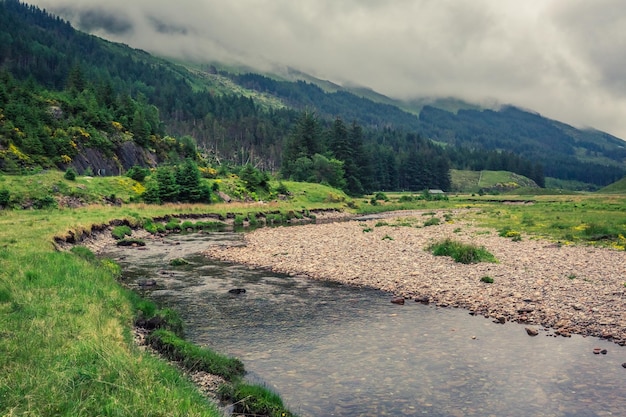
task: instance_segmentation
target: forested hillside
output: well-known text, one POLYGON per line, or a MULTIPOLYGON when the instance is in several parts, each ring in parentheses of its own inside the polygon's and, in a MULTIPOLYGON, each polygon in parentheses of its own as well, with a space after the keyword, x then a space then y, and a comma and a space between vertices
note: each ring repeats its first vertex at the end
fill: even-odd
POLYGON ((590 139, 588 134, 565 125, 550 128, 552 121, 517 110, 518 117, 510 117, 508 112, 459 111, 456 115, 426 106, 418 117, 388 103, 381 103, 344 91, 327 92, 307 81, 287 82, 255 74, 233 74, 205 65, 206 71, 178 65, 137 50, 76 31, 68 23, 37 8, 12 0, 0 1, 0 169, 6 172, 19 172, 38 167, 76 168, 80 172, 123 173, 134 165, 151 166, 192 158, 200 166, 235 172, 247 163, 260 170, 280 174, 284 178, 331 183, 353 194, 379 190, 421 190, 425 188, 450 188, 449 169, 509 170, 528 177, 543 186, 545 175, 605 185, 624 175, 623 157, 619 156, 621 140, 598 133, 590 139), (581 149, 587 150, 587 162, 580 162, 581 149))

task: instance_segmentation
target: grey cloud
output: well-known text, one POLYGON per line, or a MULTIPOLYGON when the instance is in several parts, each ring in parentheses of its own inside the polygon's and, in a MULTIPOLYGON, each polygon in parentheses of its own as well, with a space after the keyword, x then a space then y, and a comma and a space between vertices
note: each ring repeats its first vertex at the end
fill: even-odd
POLYGON ((626 61, 626 33, 623 29, 626 16, 623 0, 529 0, 522 2, 507 0, 247 0, 179 0, 175 2, 160 0, 111 0, 104 3, 100 0, 31 0, 35 4, 53 11, 64 12, 72 22, 91 25, 93 33, 162 55, 207 61, 214 60, 246 64, 262 70, 289 66, 332 81, 364 85, 394 97, 452 96, 480 102, 487 100, 518 105, 578 126, 592 126, 626 138, 626 121, 622 121, 626 106, 626 77, 622 76, 626 61))
POLYGON ((126 35, 133 31, 133 22, 123 16, 116 15, 98 7, 92 9, 80 10, 76 10, 69 7, 63 7, 55 10, 57 13, 73 23, 75 27, 86 32, 103 31, 115 35, 126 35))
POLYGON ((172 25, 160 19, 155 17, 147 16, 147 20, 149 21, 156 32, 163 34, 176 34, 187 35, 189 30, 185 27, 176 25, 172 25))

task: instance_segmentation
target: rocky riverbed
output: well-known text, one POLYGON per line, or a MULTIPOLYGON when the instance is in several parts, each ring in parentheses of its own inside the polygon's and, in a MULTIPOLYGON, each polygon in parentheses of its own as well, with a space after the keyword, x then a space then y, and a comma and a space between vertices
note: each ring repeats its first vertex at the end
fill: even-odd
POLYGON ((529 330, 541 327, 553 330, 553 334, 564 336, 578 334, 604 338, 626 346, 626 252, 586 246, 569 246, 524 236, 521 241, 500 237, 495 230, 481 229, 461 220, 461 212, 444 211, 433 214, 414 212, 387 214, 384 220, 377 218, 287 227, 258 229, 245 235, 245 246, 212 247, 205 252, 207 256, 294 275, 304 275, 313 279, 330 280, 357 286, 366 286, 390 292, 397 297, 447 307, 466 308, 470 313, 492 318, 497 322, 513 321, 526 324, 529 330), (425 249, 431 244, 447 238, 484 247, 497 258, 498 263, 459 264, 448 257, 435 257, 425 249), (440 224, 423 226, 432 217, 438 217, 440 224), (482 277, 492 277, 493 283, 481 282, 482 277))

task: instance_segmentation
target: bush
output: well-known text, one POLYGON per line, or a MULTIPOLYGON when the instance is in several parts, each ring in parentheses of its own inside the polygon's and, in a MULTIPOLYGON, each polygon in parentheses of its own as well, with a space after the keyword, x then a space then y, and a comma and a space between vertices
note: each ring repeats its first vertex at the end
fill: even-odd
POLYGON ((424 223, 424 227, 436 225, 439 225, 440 223, 440 219, 436 217, 432 217, 424 223))
POLYGON ((169 265, 172 266, 179 266, 188 265, 189 263, 189 262, 182 258, 176 258, 171 260, 170 259, 169 265))
POLYGON ((181 231, 180 219, 172 219, 168 221, 165 226, 165 229, 169 231, 181 231))
POLYGON ((150 175, 150 171, 148 168, 144 168, 137 165, 135 165, 127 171, 126 176, 133 179, 134 180, 139 182, 143 182, 148 175, 150 175))
POLYGON ((194 223, 190 221, 186 220, 181 224, 181 228, 182 230, 186 230, 190 229, 195 230, 196 227, 194 223))
POLYGON ((377 192, 374 196, 373 199, 377 201, 389 201, 389 199, 387 195, 385 193, 381 192, 377 192))
POLYGON ((0 192, 0 207, 8 207, 10 203, 10 191, 6 189, 1 189, 0 192))
POLYGON ((290 192, 289 191, 285 184, 281 182, 279 182, 277 189, 276 187, 276 192, 279 194, 285 195, 289 195, 290 192))
POLYGON ((152 234, 156 234, 158 230, 157 231, 157 226, 152 219, 145 219, 143 223, 143 229, 152 234))
POLYGON ((64 177, 66 180, 73 181, 76 179, 77 175, 77 174, 76 170, 72 167, 71 167, 67 169, 64 175, 64 177))
POLYGON ((33 203, 34 208, 39 209, 53 208, 57 207, 57 202, 52 196, 48 195, 34 200, 33 203))
POLYGON ((493 283, 494 281, 495 280, 491 277, 487 276, 482 276, 480 280, 484 283, 493 283))
POLYGON ((446 239, 428 247, 428 250, 432 252, 434 256, 450 256, 457 262, 467 264, 482 262, 491 262, 496 263, 497 261, 495 257, 483 247, 478 247, 474 245, 457 242, 450 239, 446 239))

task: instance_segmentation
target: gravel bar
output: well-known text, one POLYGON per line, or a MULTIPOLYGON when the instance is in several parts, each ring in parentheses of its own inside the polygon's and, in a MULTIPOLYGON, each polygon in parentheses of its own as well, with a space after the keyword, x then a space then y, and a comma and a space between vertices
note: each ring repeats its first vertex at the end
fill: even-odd
POLYGON ((497 322, 513 321, 526 324, 532 328, 540 326, 554 330, 555 335, 567 336, 574 334, 604 338, 624 346, 626 341, 626 252, 611 249, 586 246, 563 245, 527 236, 516 242, 509 238, 499 237, 497 231, 475 227, 470 223, 462 221, 445 222, 444 214, 452 215, 454 220, 462 212, 446 210, 434 213, 442 222, 438 225, 423 227, 423 223, 433 216, 417 212, 385 214, 386 225, 378 225, 380 219, 373 218, 290 227, 262 228, 245 234, 245 246, 210 247, 204 254, 214 258, 292 275, 303 275, 313 279, 328 280, 387 291, 396 297, 447 307, 463 308, 474 314, 492 318, 497 322), (498 263, 460 264, 448 257, 436 257, 426 250, 429 245, 446 238, 484 247, 497 258, 498 263), (481 277, 493 277, 493 283, 482 282, 481 277))

